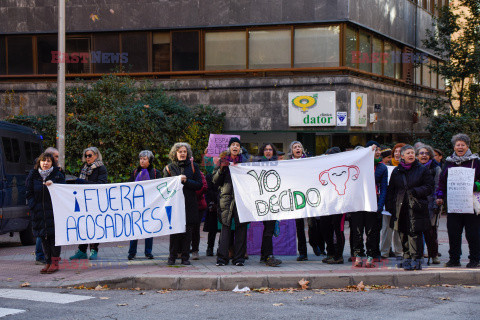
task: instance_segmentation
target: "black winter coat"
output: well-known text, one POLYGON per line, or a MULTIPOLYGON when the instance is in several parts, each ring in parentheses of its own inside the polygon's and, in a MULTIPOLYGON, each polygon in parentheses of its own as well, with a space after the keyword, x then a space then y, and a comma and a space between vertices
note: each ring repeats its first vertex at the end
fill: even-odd
MULTIPOLYGON (((38 170, 32 168, 26 180, 26 196, 31 215, 33 232, 35 237, 40 237, 55 236, 55 229, 52 203, 49 191, 38 171, 38 170)), ((50 180, 55 183, 65 183, 65 177, 58 167, 54 167, 53 171, 50 174, 45 181, 50 180)))
POLYGON ((428 208, 428 197, 433 192, 434 186, 434 180, 428 169, 415 160, 410 170, 406 170, 401 164, 396 167, 392 173, 387 191, 386 210, 392 214, 391 227, 404 233, 416 233, 426 231, 430 226, 430 222, 428 208), (403 176, 406 176, 407 187, 405 187, 403 176), (413 210, 409 210, 411 202, 413 206, 413 210), (409 190, 410 196, 406 191, 409 190))
POLYGON ((193 163, 193 170, 190 160, 186 160, 184 161, 176 162, 168 164, 163 171, 163 177, 171 177, 181 175, 185 175, 187 178, 186 182, 183 183, 183 190, 185 201, 186 224, 196 224, 200 223, 200 219, 197 199, 195 191, 200 190, 203 186, 202 177, 201 179, 200 170, 197 164, 193 163))
MULTIPOLYGON (((86 176, 86 179, 82 179, 78 178, 76 181, 77 184, 107 184, 108 182, 107 175, 107 171, 106 167, 103 165, 94 169, 93 169, 91 174, 86 176)), ((86 164, 83 165, 86 166, 86 164)))
MULTIPOLYGON (((163 177, 160 171, 156 169, 151 165, 146 169, 148 169, 150 180, 162 178, 163 177)), ((140 166, 139 166, 131 173, 129 181, 131 182, 135 181, 136 178, 143 168, 140 166)))

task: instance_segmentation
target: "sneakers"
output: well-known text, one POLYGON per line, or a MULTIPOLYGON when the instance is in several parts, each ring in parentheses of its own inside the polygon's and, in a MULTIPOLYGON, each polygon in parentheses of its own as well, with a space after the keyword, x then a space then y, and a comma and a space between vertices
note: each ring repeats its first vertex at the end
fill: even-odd
POLYGON ((471 260, 470 261, 466 266, 466 268, 478 268, 480 265, 479 261, 471 260))
POLYGON ((35 263, 35 265, 45 265, 46 264, 45 260, 36 260, 35 263))
POLYGON ((344 261, 343 257, 338 257, 340 258, 332 258, 326 261, 328 262, 325 263, 330 264, 343 264, 344 262, 344 261))
POLYGON ((145 254, 145 257, 148 259, 154 259, 154 257, 150 252, 149 254, 145 254))
POLYGON ((48 270, 49 269, 51 265, 50 264, 46 264, 45 267, 40 270, 40 273, 43 274, 47 274, 48 270))
POLYGON ((174 265, 175 263, 175 259, 171 258, 168 258, 167 263, 167 265, 174 265))
POLYGON ((217 261, 216 266, 225 266, 226 264, 226 263, 221 261, 217 261))
POLYGON ((194 251, 196 252, 192 252, 191 257, 192 260, 199 260, 199 256, 198 251, 194 251))
POLYGON ((208 247, 206 251, 206 256, 213 256, 213 247, 208 247))
POLYGON ((308 256, 306 255, 301 254, 297 257, 297 261, 308 261, 308 256))
POLYGON ((93 249, 92 249, 90 253, 89 261, 90 260, 97 260, 98 258, 97 256, 98 252, 99 251, 97 251, 93 249))
POLYGON ((460 267, 461 265, 459 261, 451 260, 450 260, 443 266, 448 267, 460 267))
POLYGON ((323 259, 322 260, 323 263, 327 263, 328 259, 329 260, 334 258, 332 256, 328 256, 323 259))
POLYGON ((127 258, 129 259, 127 260, 131 260, 135 259, 135 255, 133 254, 129 254, 127 258))
POLYGON ((438 255, 437 257, 433 257, 432 260, 431 264, 432 263, 433 264, 440 264, 440 259, 439 261, 438 255))
POLYGON ((374 268, 375 266, 374 262, 374 258, 372 257, 368 257, 365 265, 366 268, 374 268))
POLYGON ((363 265, 363 261, 361 257, 357 257, 355 258, 354 267, 362 267, 363 265))
POLYGON ((191 262, 188 260, 182 260, 181 264, 184 265, 191 265, 191 262))
POLYGON ((281 260, 277 259, 272 255, 268 256, 265 262, 266 266, 275 267, 281 264, 282 262, 281 260))
POLYGON ((79 250, 77 250, 77 251, 74 255, 69 258, 69 260, 82 259, 88 259, 88 257, 86 253, 79 250))
POLYGON ((236 261, 235 266, 244 266, 244 263, 242 262, 237 262, 236 261))

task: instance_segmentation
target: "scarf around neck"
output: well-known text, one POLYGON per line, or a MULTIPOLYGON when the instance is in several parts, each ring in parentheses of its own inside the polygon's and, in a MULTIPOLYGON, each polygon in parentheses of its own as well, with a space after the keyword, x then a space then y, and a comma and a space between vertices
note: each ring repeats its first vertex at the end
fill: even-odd
POLYGON ((430 168, 430 166, 432 162, 432 160, 429 160, 428 162, 423 165, 427 168, 430 168))
POLYGON ((464 156, 459 156, 454 152, 451 156, 447 157, 446 161, 448 162, 452 162, 458 165, 459 165, 463 162, 469 161, 470 160, 477 159, 479 158, 478 154, 473 154, 470 149, 468 149, 464 156))
POLYGON ((49 176, 52 171, 53 171, 54 167, 53 166, 46 170, 43 170, 39 168, 38 171, 43 180, 44 182, 48 176, 49 176))
POLYGON ((405 167, 405 170, 410 170, 414 162, 410 163, 411 164, 407 164, 402 160, 401 159, 400 164, 404 169, 405 167))
POLYGON ((142 168, 139 174, 136 176, 135 181, 139 181, 150 180, 149 172, 148 169, 144 169, 142 168))
POLYGON ((95 160, 91 165, 85 164, 82 168, 80 173, 79 178, 82 179, 86 180, 87 176, 89 176, 92 174, 93 170, 104 165, 102 161, 98 160, 95 160))
POLYGON ((393 166, 397 166, 401 163, 398 161, 397 161, 393 156, 391 162, 393 166))

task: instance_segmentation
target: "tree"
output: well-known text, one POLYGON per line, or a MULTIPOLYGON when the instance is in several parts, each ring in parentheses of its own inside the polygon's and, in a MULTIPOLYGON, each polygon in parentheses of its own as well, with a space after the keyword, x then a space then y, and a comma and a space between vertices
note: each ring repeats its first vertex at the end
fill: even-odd
MULTIPOLYGON (((97 81, 90 84, 80 82, 66 89, 66 171, 78 176, 81 164, 82 151, 89 146, 97 146, 102 154, 109 173, 110 182, 126 181, 130 173, 138 163, 138 153, 142 150, 152 150, 155 155, 157 168, 163 168, 168 162, 168 154, 171 147, 175 142, 184 141, 191 143, 196 160, 201 162, 201 156, 208 143, 209 133, 221 133, 225 116, 210 106, 187 106, 174 97, 167 95, 163 89, 155 86, 150 82, 137 82, 130 77, 107 74, 97 81)), ((54 146, 56 135, 56 118, 52 115, 45 116, 17 116, 9 121, 35 128, 44 137, 44 146, 54 146)), ((56 94, 49 98, 49 104, 56 105, 56 94)))
POLYGON ((480 126, 480 89, 479 85, 480 77, 480 0, 460 0, 455 3, 439 8, 439 16, 434 19, 433 29, 427 30, 427 36, 423 43, 426 47, 444 59, 444 63, 431 66, 431 69, 438 73, 446 82, 446 88, 447 104, 441 95, 432 101, 426 101, 422 103, 425 108, 426 114, 431 120, 427 128, 431 135, 429 143, 444 150, 451 149, 450 139, 455 134, 461 132, 471 135, 472 141, 472 150, 480 151, 480 138, 478 133, 480 126))

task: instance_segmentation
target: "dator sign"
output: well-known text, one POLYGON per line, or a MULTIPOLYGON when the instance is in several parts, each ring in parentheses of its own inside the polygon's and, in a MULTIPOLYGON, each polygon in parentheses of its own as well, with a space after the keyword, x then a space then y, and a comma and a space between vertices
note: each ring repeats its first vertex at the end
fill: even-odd
POLYGON ((336 95, 335 91, 321 91, 319 92, 291 92, 288 94, 289 126, 313 127, 324 126, 336 126, 336 95))

